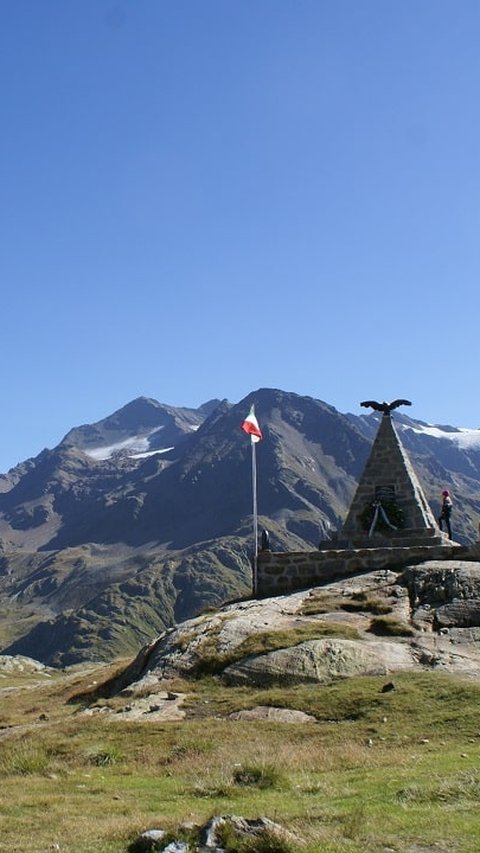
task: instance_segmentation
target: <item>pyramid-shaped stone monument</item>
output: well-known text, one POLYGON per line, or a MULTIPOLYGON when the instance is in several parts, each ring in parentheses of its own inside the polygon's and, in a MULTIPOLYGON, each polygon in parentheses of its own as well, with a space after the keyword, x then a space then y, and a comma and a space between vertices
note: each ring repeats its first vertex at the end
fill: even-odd
POLYGON ((361 404, 373 408, 383 413, 377 435, 339 538, 348 547, 376 547, 388 545, 396 547, 433 544, 451 544, 445 534, 440 531, 406 452, 402 445, 391 418, 391 410, 402 404, 411 405, 407 400, 397 400, 390 404, 368 401, 361 404))

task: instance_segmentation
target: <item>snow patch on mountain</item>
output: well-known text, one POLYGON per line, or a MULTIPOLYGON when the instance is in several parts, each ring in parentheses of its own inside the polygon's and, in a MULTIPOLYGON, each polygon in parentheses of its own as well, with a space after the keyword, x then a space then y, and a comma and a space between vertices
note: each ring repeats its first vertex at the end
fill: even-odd
POLYGON ((480 450, 480 429, 462 428, 447 428, 426 424, 428 425, 412 427, 408 425, 404 425, 404 430, 410 430, 417 434, 429 435, 434 438, 450 441, 465 450, 480 450))
POLYGON ((147 437, 140 437, 136 436, 110 445, 91 448, 83 450, 87 456, 98 461, 104 461, 109 459, 117 453, 128 450, 139 453, 144 452, 149 450, 149 441, 147 437))
POLYGON ((175 448, 173 446, 151 450, 150 447, 150 435, 154 432, 158 432, 158 428, 143 436, 132 436, 124 440, 107 445, 93 447, 84 449, 85 454, 96 461, 105 461, 110 459, 120 453, 128 455, 129 458, 136 459, 144 459, 154 455, 165 453, 175 448))
POLYGON ((166 453, 174 449, 174 446, 166 448, 143 452, 129 455, 131 459, 142 459, 161 454, 166 453))

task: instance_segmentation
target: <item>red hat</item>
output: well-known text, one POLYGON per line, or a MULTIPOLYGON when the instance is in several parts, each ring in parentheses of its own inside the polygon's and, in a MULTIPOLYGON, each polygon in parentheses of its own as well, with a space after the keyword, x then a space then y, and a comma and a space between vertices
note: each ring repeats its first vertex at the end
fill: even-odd
POLYGON ((449 496, 449 492, 448 490, 444 490, 442 493, 442 496, 449 496))

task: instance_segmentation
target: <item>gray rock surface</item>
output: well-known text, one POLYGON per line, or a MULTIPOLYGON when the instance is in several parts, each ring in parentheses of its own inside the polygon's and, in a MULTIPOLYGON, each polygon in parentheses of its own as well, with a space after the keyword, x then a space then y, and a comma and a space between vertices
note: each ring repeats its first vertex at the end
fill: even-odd
POLYGON ((327 683, 333 679, 358 675, 386 674, 401 670, 440 670, 471 677, 480 676, 480 564, 466 561, 431 561, 400 571, 375 571, 288 595, 231 604, 214 613, 188 620, 163 634, 143 649, 118 680, 116 689, 139 689, 176 675, 189 677, 206 657, 216 658, 218 670, 230 684, 253 683, 258 685, 307 681, 327 683), (289 631, 284 647, 258 654, 242 653, 241 646, 247 639, 289 631), (385 634, 380 637, 370 631, 374 619, 385 624, 385 634), (294 629, 308 628, 313 639, 295 638, 294 629), (347 632, 354 627, 359 639, 349 639, 347 632), (398 627, 412 636, 393 635, 398 627), (347 636, 341 637, 343 625, 347 636), (315 625, 320 636, 315 638, 315 625))
POLYGON ((0 675, 7 673, 41 673, 48 676, 50 673, 50 668, 46 666, 42 663, 27 656, 19 655, 0 655, 0 675))
POLYGON ((291 709, 266 706, 258 706, 251 709, 246 709, 231 713, 227 718, 234 720, 244 720, 251 721, 264 720, 272 722, 291 723, 317 723, 316 718, 301 711, 291 709))
POLYGON ((186 716, 185 711, 182 707, 185 698, 184 694, 175 694, 163 691, 159 691, 146 696, 140 695, 133 695, 124 706, 113 710, 104 705, 93 705, 82 712, 89 716, 99 715, 106 716, 119 721, 151 722, 155 721, 170 722, 183 720, 186 716))
POLYGON ((224 668, 224 678, 227 684, 251 684, 257 686, 306 682, 330 683, 333 679, 359 675, 385 675, 392 671, 415 669, 415 662, 410 646, 389 642, 367 642, 337 639, 322 639, 308 641, 295 646, 252 657, 224 668))
POLYGON ((204 851, 214 851, 218 853, 222 850, 220 843, 219 830, 227 823, 238 838, 243 838, 253 837, 268 833, 269 837, 276 836, 280 839, 298 842, 298 838, 286 830, 279 824, 266 817, 250 819, 234 815, 213 816, 201 829, 198 838, 198 849, 204 851))

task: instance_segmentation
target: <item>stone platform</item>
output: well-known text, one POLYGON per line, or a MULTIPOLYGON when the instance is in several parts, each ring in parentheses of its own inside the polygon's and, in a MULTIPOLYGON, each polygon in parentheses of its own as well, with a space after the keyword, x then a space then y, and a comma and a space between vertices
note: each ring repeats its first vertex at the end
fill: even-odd
POLYGON ((440 545, 448 546, 458 544, 450 540, 445 532, 440 531, 436 526, 385 531, 385 533, 378 532, 370 536, 366 533, 351 533, 347 539, 343 535, 321 543, 318 550, 347 549, 397 547, 411 547, 423 545, 427 546, 440 545))
POLYGON ((432 544, 410 544, 406 546, 396 546, 328 549, 315 551, 287 552, 260 551, 258 555, 256 594, 259 598, 275 596, 329 583, 346 577, 377 570, 400 570, 409 565, 414 565, 430 560, 462 560, 480 562, 480 545, 465 546, 442 539, 440 543, 435 541, 436 537, 432 537, 432 544))

